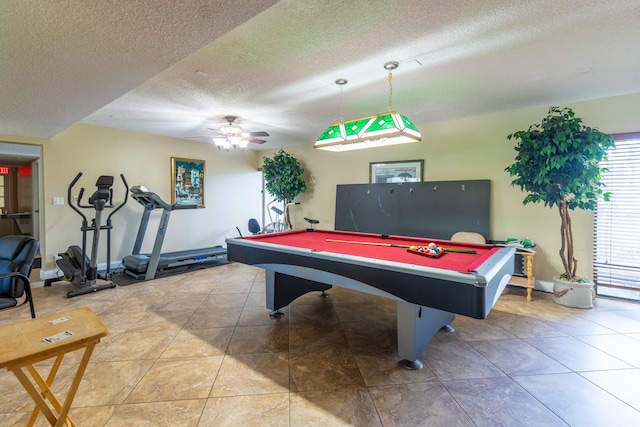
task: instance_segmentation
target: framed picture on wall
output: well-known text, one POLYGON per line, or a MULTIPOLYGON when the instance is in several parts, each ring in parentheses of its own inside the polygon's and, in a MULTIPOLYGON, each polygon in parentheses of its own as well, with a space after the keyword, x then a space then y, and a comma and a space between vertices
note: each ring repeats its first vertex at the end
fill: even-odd
POLYGON ((424 160, 409 160, 405 161, 398 161, 376 162, 370 163, 370 183, 389 183, 412 182, 419 182, 423 181, 424 160))
POLYGON ((171 180, 172 192, 171 203, 183 205, 195 205, 199 208, 205 208, 204 188, 205 184, 205 160, 200 160, 171 157, 171 180))

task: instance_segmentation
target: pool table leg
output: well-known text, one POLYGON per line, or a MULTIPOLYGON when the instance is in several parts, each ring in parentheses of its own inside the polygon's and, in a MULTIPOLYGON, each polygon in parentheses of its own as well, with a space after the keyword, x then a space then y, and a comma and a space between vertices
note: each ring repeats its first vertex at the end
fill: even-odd
POLYGON ((406 302, 402 300, 397 300, 397 323, 398 345, 398 353, 402 360, 400 362, 405 368, 414 370, 421 369, 423 365, 419 358, 424 351, 434 335, 442 328, 446 326, 454 320, 455 316, 453 313, 443 311, 406 302))
POLYGON ((268 309, 272 310, 270 316, 276 318, 281 317, 279 309, 289 305, 293 301, 297 298, 309 292, 317 291, 323 293, 327 290, 331 289, 332 285, 326 284, 303 278, 289 275, 271 270, 266 270, 265 274, 266 290, 266 305, 268 309))

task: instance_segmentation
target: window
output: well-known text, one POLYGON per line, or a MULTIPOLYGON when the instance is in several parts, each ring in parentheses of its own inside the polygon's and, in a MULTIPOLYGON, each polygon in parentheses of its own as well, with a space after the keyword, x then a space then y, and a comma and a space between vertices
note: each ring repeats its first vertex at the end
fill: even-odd
POLYGON ((640 133, 613 134, 617 147, 609 152, 608 160, 600 164, 609 170, 602 176, 607 190, 612 193, 610 202, 599 200, 595 209, 594 232, 594 278, 599 295, 609 296, 640 300, 640 197, 640 133))

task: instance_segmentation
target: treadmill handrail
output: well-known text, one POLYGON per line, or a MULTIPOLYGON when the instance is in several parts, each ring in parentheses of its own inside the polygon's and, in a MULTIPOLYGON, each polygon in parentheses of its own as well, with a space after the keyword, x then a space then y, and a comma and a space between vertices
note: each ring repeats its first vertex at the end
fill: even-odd
POLYGON ((161 208, 169 211, 181 209, 197 209, 197 205, 170 204, 165 202, 162 198, 155 193, 147 191, 142 191, 139 186, 134 186, 129 189, 133 198, 141 204, 147 209, 161 208))

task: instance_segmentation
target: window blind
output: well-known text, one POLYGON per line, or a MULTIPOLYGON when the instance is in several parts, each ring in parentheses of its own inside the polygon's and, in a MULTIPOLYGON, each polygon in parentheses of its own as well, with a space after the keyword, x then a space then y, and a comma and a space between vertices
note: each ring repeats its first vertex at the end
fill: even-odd
POLYGON ((612 193, 610 201, 598 200, 594 215, 594 279, 597 286, 598 294, 636 299, 640 299, 640 133, 631 133, 613 135, 617 146, 608 152, 608 159, 600 164, 609 170, 603 174, 602 180, 606 186, 604 190, 612 193))

